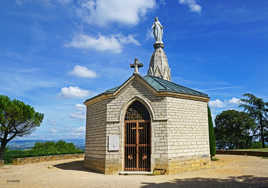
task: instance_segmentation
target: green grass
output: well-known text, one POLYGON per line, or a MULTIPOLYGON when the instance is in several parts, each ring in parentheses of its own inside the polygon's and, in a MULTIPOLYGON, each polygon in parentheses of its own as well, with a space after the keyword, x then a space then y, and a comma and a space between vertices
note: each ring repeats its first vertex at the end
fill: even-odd
POLYGON ((211 158, 211 161, 218 161, 219 159, 214 156, 211 158))
POLYGON ((264 152, 268 152, 268 148, 259 148, 255 149, 238 149, 234 151, 251 151, 264 152))

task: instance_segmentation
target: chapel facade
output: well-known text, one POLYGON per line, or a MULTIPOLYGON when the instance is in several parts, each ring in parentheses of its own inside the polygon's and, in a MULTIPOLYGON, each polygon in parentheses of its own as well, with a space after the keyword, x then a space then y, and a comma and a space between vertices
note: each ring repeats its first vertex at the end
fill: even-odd
POLYGON ((106 174, 129 174, 133 173, 156 174, 175 174, 186 171, 209 167, 210 163, 208 120, 207 104, 209 100, 208 95, 198 91, 171 82, 171 75, 167 57, 164 51, 164 45, 162 41, 161 28, 163 33, 163 28, 157 18, 154 29, 159 31, 154 31, 156 42, 154 45, 154 51, 150 61, 150 66, 147 75, 143 76, 139 74, 138 69, 143 65, 136 60, 131 66, 135 72, 120 86, 113 88, 83 102, 87 106, 86 121, 86 142, 84 166, 92 170, 106 174))

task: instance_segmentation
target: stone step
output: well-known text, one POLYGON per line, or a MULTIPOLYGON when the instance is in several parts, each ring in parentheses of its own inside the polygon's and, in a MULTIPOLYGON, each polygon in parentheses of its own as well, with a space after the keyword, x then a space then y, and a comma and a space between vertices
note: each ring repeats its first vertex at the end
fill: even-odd
POLYGON ((153 175, 153 172, 149 172, 139 171, 121 171, 120 170, 119 175, 153 175))

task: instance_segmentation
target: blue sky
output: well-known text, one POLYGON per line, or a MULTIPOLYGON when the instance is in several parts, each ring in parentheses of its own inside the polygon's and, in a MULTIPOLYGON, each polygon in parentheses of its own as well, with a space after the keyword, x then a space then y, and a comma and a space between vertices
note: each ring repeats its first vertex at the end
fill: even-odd
POLYGON ((84 100, 108 89, 120 85, 134 72, 129 67, 136 57, 145 65, 140 71, 142 75, 146 74, 153 49, 153 39, 151 35, 151 26, 156 15, 164 27, 164 35, 165 51, 168 58, 172 76, 172 81, 185 86, 205 92, 211 97, 210 105, 214 116, 224 110, 233 108, 237 109, 241 96, 248 91, 268 101, 268 80, 267 76, 268 64, 268 1, 237 0, 233 1, 216 0, 212 1, 204 0, 69 0, 10 0, 0 2, 0 86, 0 94, 21 100, 33 106, 36 110, 46 115, 41 127, 26 139, 51 139, 84 138, 85 120, 85 110, 82 104, 84 100))

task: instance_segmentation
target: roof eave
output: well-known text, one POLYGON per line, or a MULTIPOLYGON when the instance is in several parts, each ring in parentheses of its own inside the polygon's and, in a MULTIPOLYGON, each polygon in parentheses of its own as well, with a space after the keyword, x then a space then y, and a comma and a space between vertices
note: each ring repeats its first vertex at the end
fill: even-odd
POLYGON ((113 97, 119 93, 122 88, 134 78, 132 77, 136 77, 134 76, 138 74, 134 74, 131 76, 121 85, 113 92, 108 92, 110 93, 105 92, 100 94, 88 99, 85 101, 84 102, 85 105, 93 104, 97 102, 108 98, 113 97))
POLYGON ((187 94, 178 93, 165 91, 160 91, 159 93, 158 91, 158 96, 174 97, 184 99, 199 101, 205 102, 209 102, 210 98, 209 97, 199 96, 187 94))
POLYGON ((161 96, 174 97, 178 98, 194 100, 199 101, 207 102, 211 99, 207 96, 200 96, 188 94, 186 94, 175 92, 159 90, 157 90, 148 83, 143 77, 138 74, 133 74, 133 75, 113 92, 107 93, 102 93, 96 96, 86 100, 84 103, 86 105, 93 104, 97 102, 101 101, 105 99, 116 97, 117 94, 132 80, 136 77, 144 83, 147 88, 151 90, 156 96, 161 96))
POLYGON ((112 93, 103 93, 101 94, 86 100, 85 102, 84 100, 84 104, 86 105, 93 104, 106 99, 111 98, 114 96, 112 93))

